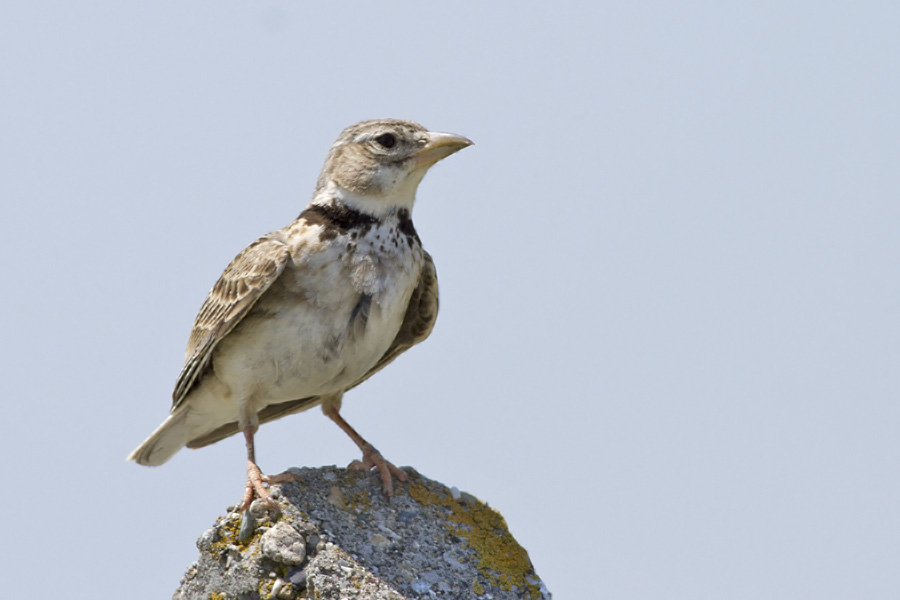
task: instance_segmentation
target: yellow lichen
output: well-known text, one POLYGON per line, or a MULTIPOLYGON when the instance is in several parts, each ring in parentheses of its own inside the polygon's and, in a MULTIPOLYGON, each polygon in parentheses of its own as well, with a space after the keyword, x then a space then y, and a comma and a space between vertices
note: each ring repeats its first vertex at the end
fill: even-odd
POLYGON ((264 578, 260 580, 260 581, 257 587, 257 591, 261 597, 259 598, 267 599, 271 597, 271 594, 275 581, 274 579, 264 578))
POLYGON ((244 542, 239 542, 240 525, 241 519, 228 516, 226 517, 220 517, 217 521, 218 536, 217 540, 210 545, 210 553, 214 556, 219 556, 228 550, 229 546, 234 546, 242 553, 246 552, 258 539, 262 533, 259 529, 260 526, 270 526, 274 523, 269 520, 256 524, 253 534, 250 539, 244 542))
POLYGON ((347 499, 347 506, 359 513, 363 513, 367 514, 370 512, 371 504, 371 495, 366 491, 361 491, 350 495, 347 499))
POLYGON ((478 554, 479 560, 478 568, 489 584, 508 591, 514 586, 526 590, 532 599, 541 599, 540 589, 536 584, 530 583, 529 579, 536 580, 531 563, 526 551, 517 543, 510 533, 503 517, 496 511, 482 501, 470 502, 455 499, 447 492, 436 492, 430 489, 419 480, 408 486, 409 494, 422 505, 440 505, 449 509, 447 528, 450 533, 463 539, 478 554))
POLYGON ((213 592, 208 595, 208 600, 224 600, 227 598, 226 597, 225 593, 221 592, 213 592))

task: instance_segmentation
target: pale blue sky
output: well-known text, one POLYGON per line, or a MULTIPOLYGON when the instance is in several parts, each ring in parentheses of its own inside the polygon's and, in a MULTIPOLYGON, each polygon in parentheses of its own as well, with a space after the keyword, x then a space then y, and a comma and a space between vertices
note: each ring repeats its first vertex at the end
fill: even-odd
MULTIPOLYGON (((168 598, 197 554, 193 541, 241 494, 245 448, 237 437, 199 451, 183 451, 162 468, 141 468, 123 459, 165 416, 191 323, 204 296, 230 259, 255 237, 289 223, 307 203, 327 148, 343 127, 365 118, 397 116, 470 137, 477 144, 438 165, 421 185, 414 221, 441 277, 441 312, 433 337, 345 398, 343 414, 390 459, 479 496, 501 511, 556 598, 698 599, 895 598, 900 596, 900 405, 900 272, 900 9, 892 2, 839 2, 361 3, 311 7, 304 2, 6 2, 0 12, 0 240, 5 261, 2 308, 3 433, 4 594, 8 596, 168 598)), ((348 463, 358 456, 354 444, 317 410, 262 427, 256 440, 263 470, 348 463)))

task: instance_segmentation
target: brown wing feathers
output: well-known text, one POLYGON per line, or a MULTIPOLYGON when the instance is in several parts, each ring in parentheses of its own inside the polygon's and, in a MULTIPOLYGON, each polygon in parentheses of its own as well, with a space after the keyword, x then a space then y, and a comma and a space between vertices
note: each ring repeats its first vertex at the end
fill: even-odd
POLYGON ((213 287, 202 306, 195 321, 187 347, 185 364, 177 380, 173 394, 173 408, 179 405, 207 370, 215 347, 240 321, 283 271, 290 255, 289 248, 283 241, 271 236, 264 236, 249 246, 233 260, 213 287))

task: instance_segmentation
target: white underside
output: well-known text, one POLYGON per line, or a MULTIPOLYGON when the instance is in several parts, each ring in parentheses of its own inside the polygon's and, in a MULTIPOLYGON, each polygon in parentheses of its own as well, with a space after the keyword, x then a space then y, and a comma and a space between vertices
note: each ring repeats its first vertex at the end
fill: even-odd
MULTIPOLYGON (((421 249, 410 249, 402 235, 399 247, 389 244, 391 252, 374 254, 364 240, 359 240, 357 251, 352 259, 338 260, 338 251, 345 245, 332 243, 316 252, 300 251, 294 258, 298 265, 289 265, 280 278, 257 303, 262 312, 252 312, 219 344, 213 356, 211 372, 186 399, 189 409, 187 417, 188 435, 192 440, 236 420, 243 426, 258 424, 256 414, 268 405, 313 396, 339 394, 363 377, 380 359, 391 345, 401 325, 423 263, 421 249), (372 298, 367 319, 351 325, 352 312, 362 293, 371 294, 372 298)), ((305 236, 318 237, 318 227, 305 229, 305 236)), ((386 238, 388 231, 371 230, 371 234, 386 238)), ((303 249, 313 244, 299 244, 303 249)))

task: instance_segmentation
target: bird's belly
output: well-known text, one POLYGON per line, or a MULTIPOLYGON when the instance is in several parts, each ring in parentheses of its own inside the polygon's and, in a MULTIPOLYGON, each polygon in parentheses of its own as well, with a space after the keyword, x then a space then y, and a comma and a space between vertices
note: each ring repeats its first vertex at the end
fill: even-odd
POLYGON ((217 375, 236 397, 254 403, 259 411, 268 404, 341 391, 351 386, 366 374, 386 352, 400 328, 412 291, 411 284, 391 288, 371 300, 363 323, 361 314, 354 317, 354 309, 359 301, 359 294, 354 291, 341 301, 332 304, 343 309, 327 308, 302 300, 292 303, 281 302, 277 314, 264 309, 251 314, 224 340, 217 352, 213 367, 217 375))

